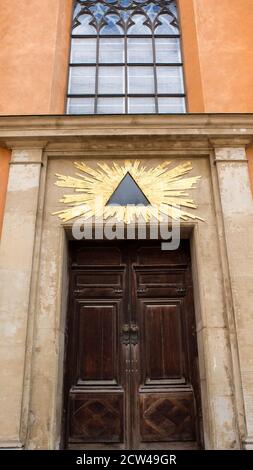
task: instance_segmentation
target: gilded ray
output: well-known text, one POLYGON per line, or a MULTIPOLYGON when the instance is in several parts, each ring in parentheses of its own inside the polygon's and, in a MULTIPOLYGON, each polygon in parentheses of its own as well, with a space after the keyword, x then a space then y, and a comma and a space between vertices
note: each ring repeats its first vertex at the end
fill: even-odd
POLYGON ((149 168, 138 160, 133 161, 127 160, 122 164, 115 162, 111 163, 97 162, 97 168, 93 168, 84 162, 75 162, 74 167, 78 172, 74 176, 56 175, 58 179, 55 184, 59 187, 74 189, 74 193, 63 196, 59 201, 69 206, 64 209, 53 213, 65 222, 81 217, 86 220, 91 217, 102 216, 106 220, 113 217, 127 224, 136 219, 141 217, 148 221, 154 218, 160 221, 165 215, 176 220, 204 220, 182 208, 197 209, 197 205, 193 199, 189 198, 189 190, 196 188, 201 176, 186 177, 193 170, 192 162, 188 161, 179 164, 173 167, 173 162, 167 161, 149 168), (150 203, 150 206, 116 206, 110 207, 105 204, 128 172, 132 176, 150 203))

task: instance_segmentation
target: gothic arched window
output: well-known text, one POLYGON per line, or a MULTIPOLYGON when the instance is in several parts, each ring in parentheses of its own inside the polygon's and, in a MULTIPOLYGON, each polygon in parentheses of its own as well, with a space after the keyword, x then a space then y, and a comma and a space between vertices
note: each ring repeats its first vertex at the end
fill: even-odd
POLYGON ((185 113, 185 99, 180 41, 180 34, 176 2, 175 0, 162 0, 158 1, 148 0, 76 0, 75 4, 72 37, 67 110, 68 114, 84 114, 185 113))

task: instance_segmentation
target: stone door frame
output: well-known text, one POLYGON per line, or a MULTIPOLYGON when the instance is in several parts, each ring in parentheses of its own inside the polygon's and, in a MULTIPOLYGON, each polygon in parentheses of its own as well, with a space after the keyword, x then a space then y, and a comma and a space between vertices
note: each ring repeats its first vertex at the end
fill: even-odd
POLYGON ((253 117, 187 115, 168 118, 162 116, 148 117, 103 117, 86 118, 82 117, 0 118, 3 129, 0 133, 0 138, 12 152, 6 207, 0 251, 1 278, 3 289, 0 304, 3 330, 6 334, 0 356, 1 368, 6 371, 2 379, 0 448, 56 449, 60 446, 65 321, 67 298, 67 240, 69 236, 69 227, 58 224, 53 229, 48 216, 56 201, 47 201, 47 188, 50 163, 58 159, 93 158, 150 158, 205 158, 209 163, 212 198, 210 204, 215 215, 215 225, 211 227, 218 272, 217 278, 209 280, 210 296, 205 287, 213 267, 213 256, 203 256, 203 234, 198 223, 184 223, 185 233, 191 240, 191 246, 202 394, 205 443, 206 449, 221 449, 250 448, 253 444, 253 415, 250 405, 253 393, 250 380, 253 376, 252 349, 247 336, 250 325, 248 316, 240 317, 248 305, 245 296, 246 283, 251 283, 253 275, 248 249, 252 238, 253 214, 245 148, 253 136, 253 117), (53 255, 54 261, 49 270, 48 258, 53 255), (214 308, 214 291, 217 296, 217 308, 214 308), (238 232, 244 243, 238 244, 238 232), (236 126, 238 119, 244 123, 236 126), (8 399, 12 396, 11 405, 8 399))

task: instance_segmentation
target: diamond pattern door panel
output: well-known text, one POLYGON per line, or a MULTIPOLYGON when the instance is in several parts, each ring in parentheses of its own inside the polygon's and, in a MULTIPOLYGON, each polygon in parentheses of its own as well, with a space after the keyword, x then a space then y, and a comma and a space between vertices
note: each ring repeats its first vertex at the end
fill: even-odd
POLYGON ((192 392, 183 392, 171 393, 147 394, 149 395, 141 394, 140 398, 141 437, 142 441, 166 441, 196 441, 195 422, 194 400, 192 392))
POLYGON ((102 394, 93 393, 95 394, 75 394, 71 396, 70 407, 70 428, 69 433, 70 441, 80 441, 84 443, 95 442, 122 442, 123 438, 123 394, 111 394, 107 397, 102 394))

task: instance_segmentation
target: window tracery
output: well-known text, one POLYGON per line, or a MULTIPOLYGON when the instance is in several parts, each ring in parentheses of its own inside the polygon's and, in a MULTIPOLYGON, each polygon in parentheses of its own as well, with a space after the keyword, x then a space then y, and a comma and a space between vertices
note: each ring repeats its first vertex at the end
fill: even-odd
POLYGON ((68 114, 87 114, 162 113, 185 112, 185 99, 180 42, 180 35, 176 4, 175 0, 162 0, 158 1, 148 0, 76 0, 74 11, 68 97, 68 114))

